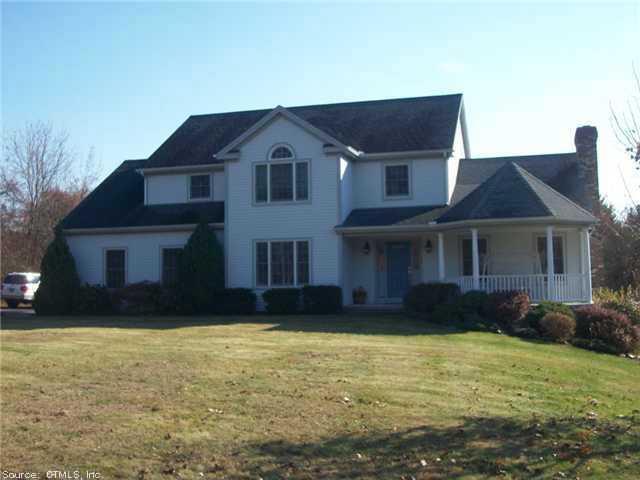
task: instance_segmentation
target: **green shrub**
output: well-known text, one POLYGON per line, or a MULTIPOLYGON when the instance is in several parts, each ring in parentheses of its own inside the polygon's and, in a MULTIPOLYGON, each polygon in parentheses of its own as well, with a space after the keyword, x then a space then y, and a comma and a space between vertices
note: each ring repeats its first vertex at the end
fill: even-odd
POLYGON ((635 325, 640 326, 640 303, 635 302, 629 299, 623 300, 611 300, 601 304, 601 306, 608 309, 617 311, 617 312, 625 315, 635 325))
POLYGON ((113 307, 110 294, 106 286, 86 284, 78 288, 74 301, 74 313, 78 314, 93 315, 100 315, 113 313, 113 307))
POLYGON ((486 314, 506 330, 511 331, 521 326, 522 321, 530 307, 530 300, 529 296, 526 292, 518 291, 507 291, 503 292, 496 292, 489 295, 487 299, 487 304, 485 308, 486 314))
POLYGON ((526 322, 530 327, 535 329, 539 332, 542 332, 540 325, 540 322, 544 316, 550 313, 557 313, 568 316, 575 320, 575 315, 573 311, 569 306, 559 302, 543 301, 530 309, 525 318, 526 322))
POLYGON ((41 263, 41 281, 38 289, 35 294, 33 306, 37 315, 59 315, 72 313, 74 301, 80 286, 80 281, 76 269, 75 262, 62 231, 57 229, 53 240, 48 246, 41 263))
POLYGON ((575 335, 576 323, 575 319, 571 316, 556 312, 549 312, 540 320, 539 325, 541 333, 546 337, 558 343, 564 343, 572 339, 575 335))
POLYGON ((474 291, 472 290, 462 295, 457 299, 457 303, 462 310, 467 313, 474 313, 484 317, 485 314, 485 308, 488 298, 488 294, 483 291, 474 291))
POLYGON ((453 303, 460 294, 460 290, 457 284, 451 283, 437 283, 422 283, 413 286, 405 296, 403 300, 404 306, 407 311, 420 314, 431 314, 438 305, 449 304, 453 303))
POLYGON ((249 315, 255 313, 256 307, 256 295, 251 289, 239 288, 229 288, 218 291, 214 295, 214 313, 222 315, 249 315))
POLYGON ((616 311, 593 305, 580 308, 576 310, 577 328, 577 335, 586 339, 598 342, 590 342, 595 345, 605 344, 610 352, 619 354, 635 352, 640 346, 640 327, 633 325, 629 319, 623 314, 616 311))
POLYGON ((302 300, 305 313, 314 314, 334 314, 342 311, 342 288, 332 285, 322 285, 320 286, 306 286, 302 288, 302 300))
POLYGON ((443 325, 460 326, 464 319, 464 314, 458 305, 451 303, 453 304, 443 304, 437 305, 429 316, 429 320, 435 323, 443 325))
POLYGON ((181 309, 189 313, 205 313, 213 310, 214 292, 224 289, 224 254, 214 232, 205 221, 200 221, 185 246, 180 258, 179 280, 178 285, 181 309))
POLYGON ((291 314, 298 313, 300 308, 300 302, 301 290, 298 288, 275 288, 265 291, 262 295, 266 310, 270 314, 291 314))
POLYGON ((111 290, 111 297, 114 308, 117 312, 128 315, 149 315, 169 313, 174 312, 178 310, 178 298, 174 289, 162 285, 156 282, 145 282, 147 281, 125 285, 121 288, 111 290))

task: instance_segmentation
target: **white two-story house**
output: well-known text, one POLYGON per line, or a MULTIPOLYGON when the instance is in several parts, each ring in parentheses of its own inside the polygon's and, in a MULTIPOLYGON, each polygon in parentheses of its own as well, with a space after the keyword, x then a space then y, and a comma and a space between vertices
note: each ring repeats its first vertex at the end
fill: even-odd
POLYGON ((534 301, 552 299, 569 302, 590 302, 591 290, 589 228, 596 222, 593 212, 597 204, 596 129, 583 126, 576 131, 576 153, 471 159, 462 95, 437 96, 310 106, 191 116, 146 160, 126 160, 62 222, 82 282, 113 287, 141 281, 175 282, 177 272, 177 257, 199 219, 205 218, 217 234, 226 254, 226 286, 253 288, 258 294, 269 288, 326 283, 342 287, 345 305, 351 304, 353 288, 364 287, 369 304, 399 303, 411 284, 433 281, 457 282, 464 291, 479 289, 489 291, 519 289, 528 291, 534 301))

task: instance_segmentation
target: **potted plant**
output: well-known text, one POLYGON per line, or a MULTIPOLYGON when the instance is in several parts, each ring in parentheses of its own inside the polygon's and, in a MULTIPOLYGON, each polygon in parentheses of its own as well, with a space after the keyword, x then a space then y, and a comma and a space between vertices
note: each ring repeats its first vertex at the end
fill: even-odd
POLYGON ((352 295, 354 304, 364 304, 366 303, 367 295, 367 291, 361 286, 358 287, 353 289, 352 295))

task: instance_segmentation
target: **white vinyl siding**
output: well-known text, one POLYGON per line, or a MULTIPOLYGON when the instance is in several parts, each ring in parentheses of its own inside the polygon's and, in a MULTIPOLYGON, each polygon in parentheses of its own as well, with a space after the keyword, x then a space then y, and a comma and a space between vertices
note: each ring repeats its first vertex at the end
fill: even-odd
MULTIPOLYGON (((165 174, 154 174, 145 176, 146 188, 146 194, 145 203, 150 205, 161 204, 168 204, 185 203, 190 201, 189 195, 190 185, 189 177, 192 175, 200 175, 195 173, 165 174)), ((211 196, 206 200, 219 201, 225 201, 225 175, 223 170, 218 169, 210 172, 211 178, 210 186, 211 190, 211 196)))

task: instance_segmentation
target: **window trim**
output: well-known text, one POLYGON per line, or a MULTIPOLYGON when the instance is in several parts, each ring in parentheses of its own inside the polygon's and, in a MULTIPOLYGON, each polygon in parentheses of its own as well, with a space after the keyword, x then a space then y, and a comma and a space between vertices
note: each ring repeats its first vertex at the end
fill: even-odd
MULTIPOLYGON (((459 275, 462 277, 469 277, 473 276, 473 272, 471 275, 464 275, 464 254, 463 245, 465 240, 472 240, 472 235, 461 235, 458 242, 459 260, 459 275)), ((486 256, 489 257, 491 256, 491 235, 478 235, 478 241, 485 240, 487 244, 486 256)), ((489 262, 487 262, 487 271, 486 275, 491 275, 489 267, 489 262)), ((484 275, 482 271, 482 266, 480 263, 480 276, 484 275)), ((478 252, 480 257, 480 250, 479 252, 478 252)))
POLYGON ((187 191, 187 200, 190 202, 194 202, 211 201, 213 197, 213 175, 210 171, 209 173, 194 173, 186 175, 187 191), (209 197, 198 197, 194 198, 191 194, 191 178, 197 176, 209 176, 209 197))
POLYGON ((290 144, 282 142, 273 145, 268 151, 266 161, 270 162, 287 161, 295 161, 297 158, 296 152, 290 144), (280 147, 284 147, 288 149, 291 153, 292 157, 280 158, 272 158, 273 153, 280 147))
MULTIPOLYGON (((558 237, 561 239, 563 256, 562 260, 563 266, 564 274, 568 274, 567 251, 567 241, 565 232, 560 232, 554 231, 551 237, 558 237)), ((534 272, 538 267, 537 263, 540 261, 537 245, 538 239, 544 239, 545 243, 545 250, 546 248, 546 233, 534 233, 533 238, 533 253, 536 263, 534 266, 534 272)), ((547 272, 543 272, 541 267, 541 271, 537 274, 543 275, 547 275, 547 272)), ((554 274, 559 274, 555 269, 554 265, 554 274)), ((555 254, 555 248, 554 251, 555 254)))
POLYGON ((264 162, 252 162, 252 181, 251 185, 252 191, 252 206, 259 206, 288 205, 299 204, 310 204, 312 195, 311 180, 312 175, 311 173, 312 167, 310 159, 306 158, 296 159, 281 159, 264 162), (271 200, 271 165, 276 164, 292 164, 292 169, 293 193, 292 200, 271 200), (297 188, 296 165, 300 163, 307 163, 307 199, 296 200, 297 192, 297 188), (257 178, 256 171, 258 166, 267 166, 267 201, 257 201, 256 178, 257 178))
POLYGON ((412 186, 413 178, 413 161, 393 161, 391 162, 386 162, 382 163, 382 190, 383 200, 405 200, 413 198, 413 190, 412 186), (408 184, 408 193, 401 195, 387 195, 386 183, 387 179, 387 168, 395 166, 407 166, 408 184))
POLYGON ((112 246, 108 247, 103 247, 103 285, 108 288, 118 288, 116 287, 108 287, 107 282, 107 252, 112 251, 124 251, 124 282, 123 286, 127 285, 129 281, 128 274, 129 267, 128 262, 129 257, 128 252, 128 247, 124 246, 112 246))
POLYGON ((159 248, 159 283, 164 285, 164 256, 163 254, 164 250, 177 249, 184 250, 185 244, 176 244, 174 245, 160 245, 159 248))
POLYGON ((261 290, 265 290, 273 288, 297 288, 306 285, 312 285, 313 271, 313 243, 311 238, 276 238, 274 239, 255 239, 252 243, 252 257, 253 285, 254 289, 261 290), (294 242, 293 275, 294 283, 285 285, 273 285, 271 275, 271 242, 294 242), (297 268, 298 264, 298 249, 297 242, 307 242, 308 246, 308 263, 309 275, 308 282, 304 284, 299 284, 297 268), (258 284, 257 277, 258 273, 257 268, 257 243, 267 243, 267 277, 268 281, 266 286, 258 284))

